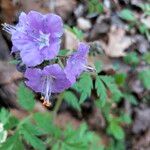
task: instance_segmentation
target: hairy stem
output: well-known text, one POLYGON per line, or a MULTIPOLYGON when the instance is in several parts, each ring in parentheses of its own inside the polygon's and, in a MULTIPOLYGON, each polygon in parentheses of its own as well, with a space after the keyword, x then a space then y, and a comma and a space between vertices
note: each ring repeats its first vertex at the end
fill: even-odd
POLYGON ((57 113, 62 103, 63 99, 63 93, 62 93, 60 94, 59 94, 56 104, 52 113, 53 113, 53 120, 55 120, 57 113))

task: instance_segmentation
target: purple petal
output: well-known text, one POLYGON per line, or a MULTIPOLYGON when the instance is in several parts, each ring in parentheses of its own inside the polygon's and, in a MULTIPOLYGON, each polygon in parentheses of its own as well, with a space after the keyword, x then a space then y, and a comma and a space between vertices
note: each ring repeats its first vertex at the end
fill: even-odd
POLYGON ((22 12, 21 13, 19 17, 19 21, 18 25, 21 26, 23 26, 27 24, 27 17, 26 13, 22 12))
POLYGON ((42 31, 44 27, 44 22, 43 24, 44 19, 44 15, 41 14, 41 13, 34 11, 30 11, 27 16, 28 16, 28 21, 30 26, 36 30, 41 30, 42 31))
POLYGON ((41 92, 42 90, 42 70, 38 69, 34 69, 28 68, 26 71, 24 76, 29 80, 25 81, 26 85, 32 89, 36 92, 41 92))
POLYGON ((78 49, 72 56, 68 58, 66 68, 65 66, 65 71, 67 75, 68 78, 72 80, 75 80, 85 69, 85 68, 87 61, 87 57, 89 50, 89 46, 87 44, 81 43, 80 43, 78 47, 78 49))
POLYGON ((52 38, 54 38, 61 37, 63 33, 63 23, 61 17, 57 16, 59 15, 52 14, 49 14, 45 15, 45 26, 46 32, 50 33, 52 38))
POLYGON ((19 50, 14 46, 12 46, 11 53, 18 52, 19 50))
POLYGON ((24 64, 26 64, 26 66, 31 66, 29 67, 34 66, 41 64, 43 60, 43 58, 40 53, 39 50, 33 48, 32 50, 32 48, 30 49, 21 51, 20 54, 21 57, 24 64))

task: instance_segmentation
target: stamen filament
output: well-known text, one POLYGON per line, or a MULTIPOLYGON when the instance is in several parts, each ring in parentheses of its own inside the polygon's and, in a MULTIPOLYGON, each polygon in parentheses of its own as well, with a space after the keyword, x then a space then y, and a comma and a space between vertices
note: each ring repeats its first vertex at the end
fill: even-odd
POLYGON ((45 79, 44 80, 42 88, 42 94, 43 92, 42 100, 44 100, 43 103, 43 105, 49 107, 51 105, 50 100, 52 88, 52 77, 47 76, 43 78, 45 79))

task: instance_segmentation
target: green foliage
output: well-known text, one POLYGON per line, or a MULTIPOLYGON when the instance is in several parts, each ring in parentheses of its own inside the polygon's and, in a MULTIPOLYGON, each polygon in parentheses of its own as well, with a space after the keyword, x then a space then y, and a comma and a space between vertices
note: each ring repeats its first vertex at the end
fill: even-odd
POLYGON ((93 88, 93 82, 91 77, 90 74, 86 73, 83 73, 80 77, 79 81, 74 84, 76 85, 73 86, 77 91, 81 93, 80 99, 79 103, 81 104, 85 101, 87 97, 90 97, 92 88, 93 88))
POLYGON ((107 99, 107 88, 111 93, 111 99, 115 101, 116 102, 118 102, 122 96, 122 94, 118 88, 113 77, 109 76, 105 76, 101 75, 100 76, 96 76, 96 78, 95 87, 97 91, 97 95, 100 96, 100 99, 99 99, 101 103, 102 108, 105 104, 107 99))
POLYGON ((65 25, 66 29, 67 29, 73 33, 74 33, 74 34, 79 40, 83 40, 84 36, 83 32, 81 31, 83 30, 78 29, 80 28, 74 27, 72 28, 67 25, 65 25))
POLYGON ((144 70, 139 73, 139 78, 142 82, 145 88, 149 90, 150 88, 150 70, 148 69, 146 70, 144 70))
POLYGON ((111 99, 112 97, 112 101, 113 99, 115 102, 119 102, 121 97, 123 96, 121 92, 118 88, 113 77, 109 76, 100 76, 101 79, 105 84, 110 91, 112 95, 111 99))
POLYGON ((136 21, 136 20, 135 16, 131 10, 127 9, 123 9, 119 14, 119 15, 123 20, 128 21, 136 21))
POLYGON ((127 124, 131 124, 132 122, 131 117, 127 114, 123 112, 122 113, 119 119, 121 120, 119 121, 127 124))
POLYGON ((14 127, 14 125, 15 127, 18 122, 18 119, 17 119, 9 113, 6 109, 2 108, 0 111, 0 122, 4 125, 5 129, 10 129, 14 127))
POLYGON ((101 72, 102 68, 102 62, 97 60, 96 62, 95 60, 95 65, 96 71, 97 73, 101 72))
POLYGON ((91 148, 95 147, 99 150, 103 150, 103 146, 101 145, 99 137, 94 133, 89 131, 88 130, 87 125, 85 124, 81 124, 79 128, 75 130, 73 129, 72 128, 69 124, 69 127, 68 125, 64 133, 63 134, 64 139, 61 141, 57 143, 56 144, 58 149, 58 146, 60 150, 94 150, 91 148))
POLYGON ((20 83, 19 88, 17 92, 17 97, 18 101, 22 108, 26 109, 24 110, 29 110, 30 111, 34 108, 35 102, 33 93, 28 88, 27 89, 23 83, 20 83))
POLYGON ((125 94, 124 95, 125 100, 129 101, 132 105, 137 105, 138 104, 137 100, 134 95, 127 93, 125 94))
MULTIPOLYGON (((122 18, 124 20, 129 22, 129 29, 132 29, 134 27, 138 28, 139 31, 146 36, 149 41, 150 38, 150 31, 148 25, 147 27, 147 23, 143 22, 142 19, 140 20, 137 19, 132 11, 128 9, 123 9, 119 14, 120 18, 122 18)), ((143 11, 143 16, 145 16, 150 15, 150 5, 148 4, 143 4, 141 5, 136 5, 139 6, 143 11)))
POLYGON ((64 92, 64 97, 65 101, 69 104, 74 108, 80 111, 81 111, 80 106, 80 105, 76 96, 73 92, 69 91, 65 91, 67 92, 64 92))
POLYGON ((12 64, 17 65, 20 61, 13 59, 15 60, 10 60, 9 63, 12 64))
POLYGON ((23 126, 20 131, 23 136, 23 137, 26 141, 28 143, 32 145, 35 149, 40 150, 45 150, 46 148, 44 143, 42 142, 44 141, 42 141, 33 134, 34 133, 29 131, 31 130, 29 130, 23 126))
MULTIPOLYGON (((88 150, 93 150, 93 148, 97 148, 99 150, 103 150, 103 146, 100 142, 100 138, 93 132, 89 131, 86 124, 81 124, 79 128, 75 130, 73 129, 71 125, 67 125, 66 129, 65 130, 58 127, 53 123, 51 115, 48 113, 34 113, 29 116, 16 124, 16 127, 12 129, 14 134, 7 139, 4 143, 0 144, 0 149, 3 150, 24 150, 26 146, 31 146, 35 149, 38 150, 43 150, 48 148, 46 147, 51 147, 52 150, 85 150, 90 149, 88 150), (25 147, 24 143, 27 143, 25 147), (45 138, 40 138, 41 136, 45 138), (43 139, 48 139, 46 140, 43 139)), ((2 116, 4 111, 4 109, 2 113, 2 110, 0 116, 2 116)), ((11 114, 8 111, 9 115, 11 114)))
POLYGON ((107 98, 107 93, 106 88, 103 82, 102 82, 100 77, 98 75, 96 78, 95 87, 97 91, 97 95, 101 97, 100 98, 99 100, 101 104, 99 104, 103 107, 105 105, 107 98))
POLYGON ((131 52, 127 54, 128 55, 124 57, 124 60, 126 63, 134 66, 139 64, 139 60, 140 61, 136 52, 131 52))
POLYGON ((83 38, 84 36, 82 31, 76 27, 73 27, 72 30, 72 32, 76 35, 79 40, 83 40, 83 38))
POLYGON ((143 55, 143 60, 148 64, 150 64, 150 52, 148 52, 143 55))
POLYGON ((114 75, 115 81, 117 84, 121 86, 122 85, 123 86, 125 82, 127 75, 124 73, 119 73, 114 75))
POLYGON ((109 125, 107 130, 109 134, 113 135, 117 140, 123 139, 125 135, 123 128, 120 126, 116 120, 112 120, 114 121, 111 121, 109 125))
POLYGON ((96 13, 102 13, 104 11, 103 4, 98 1, 100 0, 89 0, 88 3, 88 10, 89 14, 96 13))
POLYGON ((24 150, 24 147, 20 139, 19 134, 17 131, 15 134, 8 138, 6 142, 1 146, 0 147, 1 150, 24 150))
POLYGON ((71 52, 70 51, 66 49, 61 49, 63 50, 60 50, 58 55, 61 56, 65 56, 69 53, 67 52, 71 52))
POLYGON ((148 4, 141 4, 140 7, 143 11, 145 15, 150 15, 150 4, 146 3, 148 4))
POLYGON ((120 140, 116 141, 117 140, 111 140, 111 141, 108 148, 105 149, 108 150, 126 150, 126 148, 124 140, 120 140))

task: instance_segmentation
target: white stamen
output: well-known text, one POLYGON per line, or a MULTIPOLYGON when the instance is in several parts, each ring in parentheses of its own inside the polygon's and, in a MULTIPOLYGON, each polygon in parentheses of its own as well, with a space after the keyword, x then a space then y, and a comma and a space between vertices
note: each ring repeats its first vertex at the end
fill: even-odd
POLYGON ((90 71, 95 72, 96 70, 96 69, 90 66, 88 66, 84 65, 84 66, 87 71, 90 71))
POLYGON ((9 33, 9 34, 13 34, 11 33, 16 30, 15 26, 10 25, 6 23, 2 24, 3 28, 1 29, 9 33))
POLYGON ((42 88, 42 93, 44 94, 43 97, 44 95, 44 100, 48 102, 48 104, 51 96, 52 88, 52 79, 53 81, 52 77, 48 76, 47 76, 43 78, 45 79, 44 80, 42 88))
POLYGON ((27 36, 33 38, 34 41, 37 42, 38 42, 40 51, 41 49, 50 45, 50 39, 49 41, 50 33, 48 34, 46 34, 41 31, 39 33, 39 37, 36 37, 34 34, 30 33, 29 35, 28 31, 25 30, 23 26, 19 25, 20 26, 15 26, 5 23, 3 25, 2 23, 3 29, 3 30, 9 33, 10 34, 14 33, 13 32, 13 31, 17 31, 22 33, 27 36))

